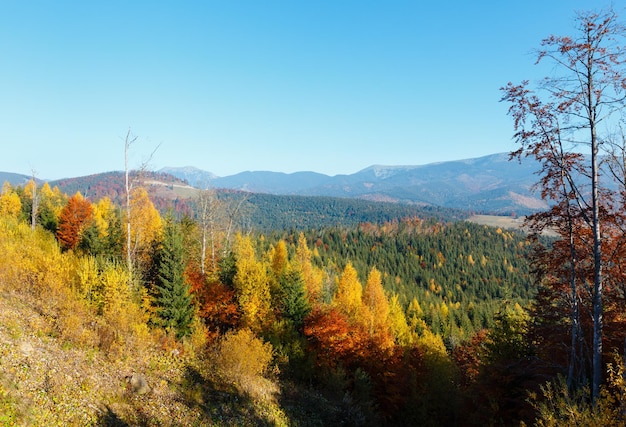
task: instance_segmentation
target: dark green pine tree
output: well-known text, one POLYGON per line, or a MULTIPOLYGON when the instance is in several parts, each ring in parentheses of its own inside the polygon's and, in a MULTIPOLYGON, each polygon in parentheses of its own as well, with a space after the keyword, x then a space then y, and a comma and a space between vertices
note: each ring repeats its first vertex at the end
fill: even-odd
POLYGON ((283 312, 283 316, 293 321, 295 326, 299 328, 302 324, 303 320, 311 311, 311 307, 306 296, 304 281, 300 272, 291 270, 281 276, 280 280, 281 290, 281 307, 283 312))
POLYGON ((157 309, 156 313, 158 318, 157 322, 166 329, 175 331, 177 338, 182 338, 191 334, 191 325, 193 321, 194 309, 190 292, 190 287, 186 282, 184 276, 184 257, 183 238, 173 218, 168 216, 165 223, 163 242, 158 254, 158 274, 156 286, 156 295, 155 302, 157 309))

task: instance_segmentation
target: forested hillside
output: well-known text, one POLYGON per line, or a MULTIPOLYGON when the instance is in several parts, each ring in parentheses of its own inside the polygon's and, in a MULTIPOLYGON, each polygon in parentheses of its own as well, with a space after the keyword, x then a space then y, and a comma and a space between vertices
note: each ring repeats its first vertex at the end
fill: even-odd
MULTIPOLYGON (((305 235, 315 250, 317 264, 327 269, 334 268, 338 273, 350 262, 362 278, 366 277, 369 269, 374 266, 381 271, 384 287, 389 293, 397 295, 403 307, 411 307, 434 333, 456 341, 467 339, 479 330, 493 327, 495 314, 507 303, 528 306, 535 293, 535 287, 530 273, 528 260, 531 249, 526 236, 519 233, 470 223, 465 221, 445 223, 431 219, 412 218, 399 221, 362 224, 356 227, 329 227, 306 231, 305 235)), ((298 236, 275 232, 274 238, 279 237, 293 242, 298 236)), ((331 301, 334 291, 332 287, 326 290, 326 300, 331 301)))
MULTIPOLYGON (((276 230, 256 229, 244 207, 249 199, 239 192, 231 202, 217 197, 215 191, 198 192, 190 216, 159 212, 147 190, 139 185, 132 189, 129 206, 116 206, 108 197, 90 201, 79 192, 69 195, 46 184, 39 186, 31 181, 23 187, 4 186, 0 200, 0 250, 4 258, 0 272, 0 334, 0 363, 7 368, 0 377, 0 420, 6 424, 31 425, 376 425, 514 425, 544 417, 545 405, 565 404, 540 391, 546 382, 565 372, 567 353, 562 350, 564 317, 552 316, 564 307, 548 297, 529 264, 554 242, 528 239, 520 233, 450 219, 449 212, 425 209, 422 216, 390 217, 394 205, 362 204, 365 213, 353 210, 354 224, 295 228, 279 223, 276 230)), ((342 204, 334 199, 291 198, 291 208, 314 218, 333 207, 338 217, 362 205, 342 204)), ((612 331, 621 326, 619 294, 613 294, 608 317, 612 331)), ((608 390, 603 414, 614 414, 616 397, 608 390)), ((608 365, 610 381, 619 388, 619 365, 608 365)), ((269 202, 266 215, 275 215, 269 202)))
MULTIPOLYGON (((109 172, 98 174, 74 178, 70 178, 49 182, 50 187, 57 187, 63 192, 67 194, 73 194, 79 191, 85 197, 97 201, 105 197, 109 198, 113 203, 121 204, 125 196, 125 176, 124 172, 109 172)), ((138 172, 134 171, 130 173, 131 184, 134 185, 140 183, 144 185, 149 182, 157 182, 161 184, 179 185, 187 185, 185 182, 169 174, 147 171, 138 172)), ((175 197, 168 197, 169 200, 175 197)))
POLYGON ((468 218, 468 213, 464 211, 433 206, 413 205, 331 197, 291 196, 279 196, 267 194, 232 192, 217 192, 219 198, 230 204, 241 204, 241 216, 254 231, 265 232, 276 230, 302 230, 318 227, 347 226, 354 226, 364 222, 379 223, 417 216, 447 221, 468 218))
MULTIPOLYGON (((209 193, 216 199, 230 206, 230 212, 237 215, 237 221, 242 227, 258 231, 285 230, 294 229, 299 230, 322 226, 348 226, 366 222, 377 223, 415 216, 451 220, 464 218, 468 216, 467 212, 456 209, 442 208, 435 206, 381 202, 335 197, 322 197, 277 195, 228 190, 201 190, 190 187, 186 182, 165 173, 144 172, 131 174, 131 184, 143 186, 147 191, 155 207, 163 214, 172 209, 177 215, 193 215, 197 197, 200 192, 209 193)), ((121 171, 50 182, 49 186, 58 187, 61 192, 71 194, 78 192, 94 202, 107 196, 115 205, 122 206, 125 197, 124 175, 121 171)))

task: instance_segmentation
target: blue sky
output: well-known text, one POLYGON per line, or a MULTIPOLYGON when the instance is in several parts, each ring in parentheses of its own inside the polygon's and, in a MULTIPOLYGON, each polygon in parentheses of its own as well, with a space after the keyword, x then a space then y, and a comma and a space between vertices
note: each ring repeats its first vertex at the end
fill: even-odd
MULTIPOLYGON (((257 1, 13 1, 0 2, 0 171, 31 174, 48 180, 124 169, 124 137, 129 127, 138 138, 131 151, 131 168, 141 165, 158 145, 149 168, 190 165, 224 176, 248 170, 266 170, 279 172, 314 171, 331 175, 352 173, 372 165, 416 165, 475 157, 513 150, 512 126, 498 89, 509 81, 537 80, 547 72, 534 65, 533 49, 549 34, 572 34, 574 11, 604 7, 609 4, 591 0, 459 1, 257 1)), ((626 19, 624 7, 615 2, 615 10, 626 19)))

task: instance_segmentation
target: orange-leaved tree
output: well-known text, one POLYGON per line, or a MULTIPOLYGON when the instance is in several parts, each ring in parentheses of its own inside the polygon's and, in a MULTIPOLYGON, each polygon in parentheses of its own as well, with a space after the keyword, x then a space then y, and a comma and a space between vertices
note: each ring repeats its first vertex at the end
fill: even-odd
POLYGON ((185 272, 186 277, 191 286, 191 292, 194 297, 194 301, 198 309, 198 315, 204 322, 207 328, 208 338, 211 342, 221 335, 237 327, 241 314, 234 289, 221 282, 213 275, 208 276, 202 273, 200 268, 197 264, 189 263, 185 272))
POLYGON ((93 208, 91 204, 88 200, 84 199, 78 191, 76 194, 69 198, 59 217, 59 223, 56 235, 61 246, 64 250, 75 249, 78 245, 82 236, 83 231, 88 227, 93 219, 93 208))

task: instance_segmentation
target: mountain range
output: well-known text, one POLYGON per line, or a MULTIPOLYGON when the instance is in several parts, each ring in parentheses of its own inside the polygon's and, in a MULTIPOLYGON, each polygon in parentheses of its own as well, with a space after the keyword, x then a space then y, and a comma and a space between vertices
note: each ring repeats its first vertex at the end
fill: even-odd
POLYGON ((477 158, 435 163, 417 166, 388 166, 374 165, 353 174, 330 176, 313 172, 286 173, 263 171, 248 171, 225 177, 219 177, 211 173, 192 167, 177 168, 173 167, 161 168, 159 172, 170 174, 197 188, 227 189, 279 195, 326 196, 425 205, 431 205, 482 212, 500 214, 532 212, 546 207, 546 203, 533 193, 532 186, 537 180, 535 173, 540 167, 532 160, 510 161, 507 152, 477 158))
MULTIPOLYGON (((287 173, 264 171, 248 171, 224 177, 193 167, 164 167, 155 176, 164 181, 163 191, 174 190, 174 183, 165 177, 169 176, 198 189, 205 188, 223 189, 275 195, 340 197, 428 206, 436 206, 495 214, 525 214, 545 208, 547 204, 532 191, 533 184, 537 181, 536 171, 540 168, 533 160, 509 161, 508 153, 499 153, 483 157, 413 166, 390 166, 374 165, 352 174, 331 176, 314 172, 303 172, 287 173)), ((68 192, 80 191, 87 196, 93 188, 111 180, 112 171, 87 177, 71 178, 49 182, 68 192)), ((30 176, 0 172, 0 180, 16 185, 26 183, 30 176)), ((183 195, 178 190, 171 198, 190 198, 194 191, 186 191, 183 195)))

